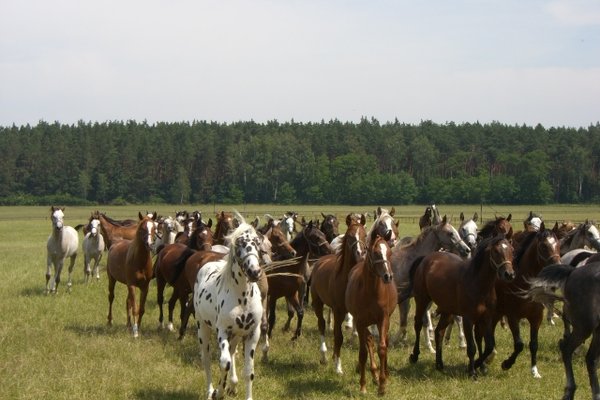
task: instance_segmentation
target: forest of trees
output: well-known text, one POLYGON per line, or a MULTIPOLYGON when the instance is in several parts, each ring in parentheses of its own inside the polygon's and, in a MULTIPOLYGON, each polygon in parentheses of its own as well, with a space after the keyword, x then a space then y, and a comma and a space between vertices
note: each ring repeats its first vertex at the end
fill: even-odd
POLYGON ((201 204, 214 203, 345 204, 351 205, 428 203, 493 204, 530 204, 600 202, 600 123, 583 128, 512 126, 496 123, 437 124, 427 120, 415 125, 398 122, 381 123, 374 119, 363 118, 360 122, 323 121, 319 123, 277 122, 258 123, 254 122, 222 123, 203 121, 149 124, 145 122, 121 121, 100 123, 80 122, 74 125, 40 122, 36 125, 0 127, 0 147, 4 151, 0 161, 0 205, 16 205, 60 203, 64 204, 185 203, 201 204))

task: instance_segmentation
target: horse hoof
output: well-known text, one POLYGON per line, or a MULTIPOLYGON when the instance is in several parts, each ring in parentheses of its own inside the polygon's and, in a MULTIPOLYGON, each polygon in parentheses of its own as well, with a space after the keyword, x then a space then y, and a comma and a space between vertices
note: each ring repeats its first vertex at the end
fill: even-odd
POLYGON ((409 357, 409 361, 413 364, 417 362, 418 360, 418 355, 412 354, 409 357))
POLYGON ((506 371, 507 370, 508 370, 512 367, 512 363, 509 362, 509 360, 504 360, 501 364, 501 368, 506 371))

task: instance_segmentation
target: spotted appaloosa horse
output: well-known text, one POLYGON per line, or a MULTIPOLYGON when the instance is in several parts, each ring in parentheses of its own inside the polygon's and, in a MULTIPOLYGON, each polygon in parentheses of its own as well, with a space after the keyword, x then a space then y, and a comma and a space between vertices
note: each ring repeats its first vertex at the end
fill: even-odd
POLYGON ((207 385, 207 397, 221 399, 226 392, 235 393, 238 380, 235 364, 235 355, 238 344, 244 339, 246 399, 252 399, 252 385, 254 378, 254 354, 260 335, 260 322, 263 311, 260 292, 256 283, 262 274, 262 270, 259 264, 259 239, 255 229, 240 217, 241 223, 227 238, 231 246, 229 256, 224 260, 207 263, 199 270, 194 288, 194 306, 198 329, 198 335, 207 385), (219 365, 221 374, 218 387, 214 389, 212 382, 210 345, 212 332, 216 332, 219 353, 219 365))
POLYGON ((70 259, 68 271, 69 274, 67 286, 70 291, 72 284, 72 271, 76 260, 79 243, 77 231, 71 226, 64 225, 64 207, 59 207, 51 206, 51 212, 52 230, 47 241, 47 260, 46 283, 46 293, 52 292, 56 292, 60 279, 61 272, 66 258, 70 259), (52 277, 52 267, 54 267, 54 277, 52 277))

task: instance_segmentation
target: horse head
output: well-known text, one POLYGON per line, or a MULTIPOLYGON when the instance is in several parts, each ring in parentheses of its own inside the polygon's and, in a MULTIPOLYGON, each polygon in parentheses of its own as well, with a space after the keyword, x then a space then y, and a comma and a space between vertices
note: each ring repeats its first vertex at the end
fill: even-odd
POLYGON ((333 249, 332 249, 323 232, 317 228, 313 221, 310 221, 302 231, 302 235, 306 241, 309 248, 309 252, 313 255, 317 257, 333 253, 333 249))
POLYGON ((449 223, 446 215, 444 215, 440 224, 434 225, 432 229, 440 245, 440 247, 450 251, 457 251, 461 256, 466 257, 470 255, 471 251, 470 247, 463 240, 456 229, 449 223))
POLYGON ((332 214, 324 215, 326 214, 322 213, 321 214, 323 218, 323 222, 320 225, 320 230, 326 235, 327 241, 331 243, 332 240, 339 235, 339 222, 336 216, 332 214))
POLYGON ((505 281, 512 281, 515 276, 515 271, 513 267, 513 248, 509 240, 504 237, 505 236, 500 234, 495 237, 488 240, 484 249, 489 255, 489 260, 490 264, 496 272, 497 277, 505 281))
POLYGON ((155 212, 152 216, 146 215, 145 216, 139 211, 138 216, 139 222, 136 231, 136 239, 146 247, 146 250, 151 251, 154 245, 154 242, 156 238, 156 231, 157 227, 156 220, 157 216, 155 212))
POLYGON ((257 233, 251 225, 242 222, 227 238, 231 244, 231 252, 235 261, 250 282, 257 282, 263 272, 260 265, 260 252, 259 252, 261 241, 257 233))
POLYGON ((393 275, 391 261, 391 249, 386 239, 377 234, 372 240, 372 244, 367 253, 367 263, 375 274, 380 277, 385 284, 393 283, 393 275))
POLYGON ((196 250, 210 250, 214 242, 214 237, 213 233, 211 229, 212 225, 212 219, 209 218, 209 220, 206 224, 202 222, 198 223, 196 227, 191 234, 189 241, 189 247, 196 250))
POLYGON ((359 217, 349 213, 346 220, 348 227, 343 239, 342 246, 342 250, 344 253, 344 257, 351 255, 353 260, 353 265, 364 259, 367 250, 366 247, 366 232, 365 230, 366 218, 363 213, 359 217))
POLYGON ((591 221, 587 220, 582 224, 585 234, 585 238, 586 244, 593 248, 597 251, 600 251, 600 234, 594 222, 595 221, 591 221))
POLYGON ((269 229, 265 234, 265 235, 271 243, 274 252, 278 257, 276 258, 283 259, 287 259, 296 256, 296 252, 287 239, 285 234, 281 229, 279 225, 272 225, 269 229))
POLYGON ((399 221, 395 221, 393 217, 395 213, 395 208, 392 208, 389 212, 385 209, 378 207, 377 212, 377 218, 371 228, 371 232, 375 231, 382 237, 387 241, 390 247, 394 247, 398 238, 398 229, 399 221))
POLYGON ((61 231, 64 225, 64 213, 65 207, 59 207, 51 206, 51 216, 52 224, 55 230, 57 231, 61 231))
POLYGON ((461 212, 460 217, 461 224, 458 230, 460 236, 467 244, 470 248, 472 252, 476 249, 477 245, 477 231, 478 227, 476 222, 478 218, 476 211, 471 219, 465 220, 464 212, 461 212))

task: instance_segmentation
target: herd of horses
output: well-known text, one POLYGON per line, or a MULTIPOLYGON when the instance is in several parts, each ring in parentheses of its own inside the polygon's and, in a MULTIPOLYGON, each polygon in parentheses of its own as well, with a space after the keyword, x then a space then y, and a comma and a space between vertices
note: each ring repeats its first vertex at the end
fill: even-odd
POLYGON ((417 363, 422 343, 435 355, 435 368, 443 369, 443 342, 448 340, 454 321, 458 321, 460 346, 466 348, 469 376, 476 378, 493 358, 496 344, 494 332, 498 323, 507 324, 513 336, 513 353, 500 365, 509 370, 524 347, 519 324, 524 318, 529 324, 531 375, 540 379, 537 363, 538 335, 546 306, 551 323, 555 301, 563 301, 562 319, 565 327, 560 346, 567 377, 564 399, 572 399, 576 388, 571 367, 573 350, 593 335, 586 359, 593 397, 600 400, 600 387, 595 373, 600 349, 600 316, 597 312, 600 264, 600 233, 593 222, 555 224, 550 230, 534 212, 525 219, 523 229, 514 232, 510 215, 497 217, 478 228, 478 214, 468 219, 461 213, 458 229, 431 204, 419 220, 420 233, 415 237, 400 238, 394 210, 378 208, 368 230, 366 214, 349 213, 345 218, 346 230, 340 234, 337 216, 322 214, 323 219, 307 220, 290 211, 279 218, 269 215, 262 226, 258 218, 249 224, 239 213, 218 212, 213 231, 213 220, 203 221, 201 213, 177 212, 174 218, 158 216, 156 212, 140 213, 135 220, 115 220, 95 210, 87 223, 73 228, 64 224, 64 207, 51 207, 52 231, 47 242, 46 292, 56 292, 64 262, 69 259, 68 290, 72 283, 72 273, 79 246, 77 230, 83 229, 84 280, 99 279, 98 266, 105 251, 109 293, 108 325, 112 323, 112 305, 117 281, 127 286, 127 325, 133 337, 138 337, 151 279, 156 278, 160 326, 164 326, 164 290, 168 284, 174 289, 168 303, 167 329, 174 331, 173 312, 179 302, 179 339, 184 337, 190 315, 195 317, 206 377, 208 399, 235 392, 238 381, 234 360, 238 344, 243 341, 246 396, 251 399, 255 350, 262 338, 262 360, 268 360, 269 342, 275 323, 276 300, 285 298, 289 316, 283 328, 288 330, 295 315, 297 319, 292 341, 301 336, 305 302, 309 297, 317 319, 322 364, 327 362, 325 309, 333 314, 333 356, 335 372, 343 374, 340 354, 344 338, 342 325, 350 314, 359 340, 360 392, 366 392, 366 359, 379 394, 384 395, 389 374, 387 362, 391 316, 398 305, 400 319, 398 342, 406 342, 410 301, 415 302, 414 341, 410 362, 417 363), (212 387, 210 342, 215 335, 218 343, 220 376, 218 387, 212 387), (435 303, 438 322, 434 329, 431 306, 435 303), (376 340, 379 368, 375 359, 376 340), (136 302, 136 287, 141 294, 136 302))

